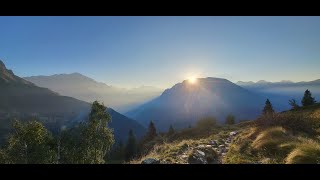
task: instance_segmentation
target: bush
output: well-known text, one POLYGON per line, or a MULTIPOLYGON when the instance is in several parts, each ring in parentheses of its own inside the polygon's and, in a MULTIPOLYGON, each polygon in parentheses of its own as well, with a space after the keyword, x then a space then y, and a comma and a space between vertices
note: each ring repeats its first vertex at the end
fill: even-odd
POLYGON ((213 128, 217 127, 217 122, 216 118, 212 117, 207 117, 200 119, 197 123, 196 128, 203 129, 204 129, 204 130, 213 128))
POLYGON ((307 134, 311 135, 315 134, 314 123, 313 124, 314 121, 307 116, 306 116, 301 113, 297 114, 299 113, 285 112, 287 113, 277 114, 273 114, 267 115, 260 117, 257 121, 258 126, 266 128, 269 127, 276 126, 280 126, 288 130, 290 130, 294 133, 301 132, 307 133, 307 134))

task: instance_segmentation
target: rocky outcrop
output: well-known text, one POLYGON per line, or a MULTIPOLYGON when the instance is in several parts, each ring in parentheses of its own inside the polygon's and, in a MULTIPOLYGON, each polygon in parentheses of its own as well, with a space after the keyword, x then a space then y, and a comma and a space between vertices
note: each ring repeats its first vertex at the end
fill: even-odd
POLYGON ((218 156, 215 150, 209 145, 210 146, 204 145, 200 145, 196 147, 189 156, 188 159, 188 163, 191 164, 217 164, 218 162, 218 156))

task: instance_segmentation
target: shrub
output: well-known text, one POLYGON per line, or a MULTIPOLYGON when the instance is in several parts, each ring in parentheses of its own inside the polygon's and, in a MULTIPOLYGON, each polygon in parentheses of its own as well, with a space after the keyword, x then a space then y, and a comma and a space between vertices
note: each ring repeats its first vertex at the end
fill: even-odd
POLYGON ((307 116, 300 113, 298 114, 299 113, 285 112, 287 113, 277 114, 272 114, 263 116, 259 118, 258 118, 257 122, 258 126, 266 128, 269 127, 276 126, 280 126, 288 130, 291 130, 293 133, 302 132, 313 135, 314 133, 315 135, 314 122, 313 124, 314 121, 307 116))

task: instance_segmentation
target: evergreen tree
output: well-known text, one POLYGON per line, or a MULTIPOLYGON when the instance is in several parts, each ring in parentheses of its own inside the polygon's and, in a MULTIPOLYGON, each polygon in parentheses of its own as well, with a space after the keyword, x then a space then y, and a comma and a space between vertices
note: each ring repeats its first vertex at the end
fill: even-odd
POLYGON ((137 152, 137 145, 136 138, 132 130, 133 129, 130 129, 128 138, 125 149, 125 160, 128 161, 129 161, 134 158, 137 152))
POLYGON ((172 125, 170 125, 168 132, 169 137, 170 136, 174 134, 175 132, 175 131, 172 125))
POLYGON ((153 121, 150 121, 147 133, 145 137, 145 141, 147 141, 147 142, 152 140, 157 136, 157 132, 154 124, 153 121))
POLYGON ((121 140, 120 142, 116 144, 114 148, 112 148, 112 149, 109 156, 110 161, 112 161, 112 163, 123 163, 123 162, 125 158, 125 148, 121 140))
POLYGON ((274 112, 271 102, 270 103, 269 99, 267 99, 265 105, 265 106, 263 110, 263 115, 266 115, 274 113, 274 112))
POLYGON ((289 105, 293 108, 290 108, 294 110, 299 108, 298 104, 297 104, 295 99, 291 99, 293 100, 289 100, 289 105))
POLYGON ((305 107, 306 106, 312 105, 316 103, 315 99, 312 97, 311 92, 307 89, 304 94, 302 101, 301 101, 303 106, 305 107))
POLYGON ((230 125, 236 124, 235 123, 235 116, 234 116, 230 114, 226 117, 226 119, 225 124, 230 125))

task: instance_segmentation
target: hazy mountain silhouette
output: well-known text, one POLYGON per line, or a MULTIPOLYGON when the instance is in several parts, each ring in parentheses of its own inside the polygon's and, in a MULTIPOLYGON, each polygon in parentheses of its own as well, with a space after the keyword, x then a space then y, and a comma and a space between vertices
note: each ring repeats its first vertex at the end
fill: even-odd
MULTIPOLYGON (((90 104, 86 102, 73 98, 60 95, 46 88, 39 87, 13 74, 11 70, 6 69, 4 64, 0 59, 0 135, 4 135, 8 132, 12 118, 16 117, 23 120, 28 119, 32 116, 35 116, 47 126, 55 132, 63 126, 71 124, 78 121, 85 120, 90 110, 90 104)), ((133 129, 133 130, 139 138, 145 133, 145 128, 137 122, 117 112, 110 108, 108 110, 112 117, 112 121, 109 127, 114 128, 115 140, 124 140, 127 136, 129 129, 133 129)))
POLYGON ((286 80, 281 81, 279 82, 275 82, 259 81, 255 83, 253 82, 243 82, 241 81, 237 82, 238 85, 251 91, 258 93, 263 96, 265 97, 269 97, 274 103, 278 104, 278 105, 280 109, 278 110, 284 110, 288 108, 289 108, 288 101, 290 99, 296 99, 298 104, 300 104, 301 99, 303 96, 305 90, 308 89, 311 91, 313 96, 318 97, 320 96, 320 79, 316 80, 307 82, 303 81, 304 82, 294 82, 286 80))
POLYGON ((229 113, 235 115, 237 120, 251 119, 257 117, 261 112, 263 106, 266 99, 239 86, 225 79, 215 78, 207 77, 209 78, 198 78, 196 84, 191 84, 186 80, 173 86, 173 87, 164 91, 161 96, 125 114, 126 115, 142 123, 146 126, 150 120, 153 120, 158 128, 162 130, 167 130, 172 123, 176 127, 185 127, 196 122, 199 118, 207 116, 213 116, 222 122, 229 113))
POLYGON ((88 102, 92 102, 97 99, 101 100, 105 105, 113 108, 121 112, 126 112, 126 111, 144 103, 149 100, 160 95, 162 91, 161 89, 149 86, 142 86, 137 88, 129 89, 121 88, 107 85, 96 81, 81 74, 77 73, 70 74, 63 74, 48 76, 39 76, 25 77, 25 79, 37 85, 38 86, 48 88, 60 94, 72 97, 88 102))

